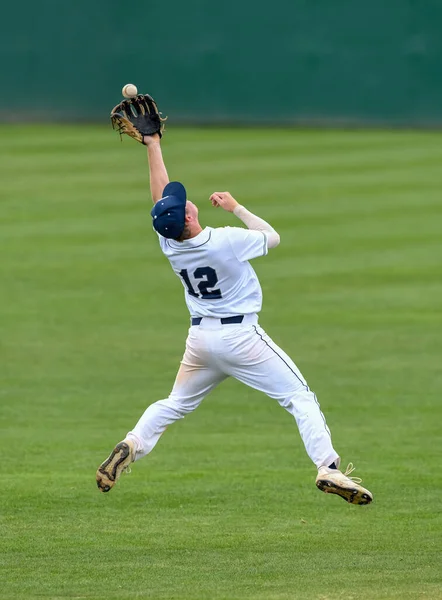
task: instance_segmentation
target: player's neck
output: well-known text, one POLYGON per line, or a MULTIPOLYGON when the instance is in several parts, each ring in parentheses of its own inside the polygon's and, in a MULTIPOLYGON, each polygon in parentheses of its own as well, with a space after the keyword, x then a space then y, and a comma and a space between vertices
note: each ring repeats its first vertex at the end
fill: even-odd
POLYGON ((193 238, 203 231, 203 230, 199 223, 197 222, 191 225, 187 224, 185 230, 180 238, 179 238, 174 241, 182 242, 193 238))
POLYGON ((196 224, 192 226, 190 230, 190 234, 188 238, 186 239, 190 239, 195 237, 200 234, 203 230, 200 224, 198 223, 194 223, 196 224))

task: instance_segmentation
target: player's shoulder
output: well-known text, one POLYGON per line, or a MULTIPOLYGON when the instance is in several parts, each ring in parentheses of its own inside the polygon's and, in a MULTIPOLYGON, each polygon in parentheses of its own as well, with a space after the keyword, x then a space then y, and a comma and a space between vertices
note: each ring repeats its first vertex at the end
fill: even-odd
POLYGON ((217 235, 216 230, 210 227, 205 227, 198 235, 191 238, 180 241, 165 238, 158 234, 160 246, 163 251, 166 255, 171 256, 183 252, 187 253, 190 251, 209 247, 220 240, 220 236, 217 235))
POLYGON ((241 235, 248 230, 244 228, 240 227, 225 226, 223 227, 213 228, 212 231, 214 236, 221 239, 223 238, 227 238, 238 235, 241 235))
POLYGON ((198 235, 193 238, 179 242, 175 240, 167 239, 158 234, 159 243, 162 250, 165 254, 170 255, 184 251, 206 247, 221 247, 231 245, 244 240, 251 231, 244 228, 227 226, 214 228, 206 226, 198 235))
POLYGON ((231 227, 217 227, 213 228, 206 228, 211 230, 212 235, 214 239, 221 239, 227 236, 228 235, 228 231, 231 227))
POLYGON ((220 231, 219 236, 227 240, 232 243, 233 242, 242 241, 246 239, 251 230, 243 227, 236 227, 228 226, 224 227, 218 228, 220 231))
POLYGON ((229 245, 233 242, 243 239, 244 235, 248 230, 240 227, 225 226, 223 227, 211 228, 211 238, 213 243, 217 245, 229 245))

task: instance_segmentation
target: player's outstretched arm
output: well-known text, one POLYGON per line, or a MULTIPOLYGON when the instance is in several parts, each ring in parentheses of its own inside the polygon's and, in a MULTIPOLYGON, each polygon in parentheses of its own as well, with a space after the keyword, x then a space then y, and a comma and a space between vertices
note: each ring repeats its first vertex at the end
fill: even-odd
POLYGON ((229 192, 215 192, 210 198, 211 202, 214 207, 221 207, 225 210, 234 214, 248 227, 248 229, 261 231, 267 233, 268 243, 268 248, 270 249, 279 245, 280 241, 280 236, 271 225, 264 220, 252 213, 234 199, 229 192))
POLYGON ((162 196, 163 191, 165 187, 169 182, 168 174, 163 160, 160 142, 160 138, 158 134, 155 134, 151 136, 144 136, 143 140, 145 145, 147 146, 147 151, 150 173, 150 184, 152 199, 155 204, 162 196))

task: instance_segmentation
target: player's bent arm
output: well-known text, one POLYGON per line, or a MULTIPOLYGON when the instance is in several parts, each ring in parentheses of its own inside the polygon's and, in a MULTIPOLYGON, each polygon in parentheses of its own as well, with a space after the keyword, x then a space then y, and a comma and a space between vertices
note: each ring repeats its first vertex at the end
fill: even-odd
POLYGON ((256 230, 265 233, 267 238, 267 246, 269 249, 278 246, 280 242, 280 236, 269 223, 252 213, 234 199, 229 192, 214 192, 210 198, 211 202, 214 207, 221 207, 225 210, 233 213, 251 230, 256 230))
POLYGON ((159 135, 156 134, 152 136, 144 136, 143 141, 147 147, 147 151, 150 174, 150 184, 152 199, 154 204, 161 199, 164 188, 169 183, 169 179, 162 155, 159 135))
POLYGON ((264 232, 266 234, 268 241, 268 248, 271 249, 277 247, 280 242, 280 236, 271 225, 261 218, 255 215, 243 206, 238 203, 232 212, 250 229, 264 232))

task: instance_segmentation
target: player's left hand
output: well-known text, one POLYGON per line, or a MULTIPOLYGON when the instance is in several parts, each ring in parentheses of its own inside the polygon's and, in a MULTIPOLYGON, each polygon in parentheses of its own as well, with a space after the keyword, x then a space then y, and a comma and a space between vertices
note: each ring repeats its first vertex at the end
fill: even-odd
POLYGON ((111 120, 113 128, 117 130, 120 135, 125 134, 131 137, 142 144, 147 145, 145 140, 146 136, 152 136, 156 135, 161 138, 164 127, 164 122, 166 119, 162 117, 153 98, 148 94, 138 94, 137 96, 124 100, 112 109, 111 114, 111 120))
POLYGON ((221 207, 225 210, 229 212, 233 212, 234 210, 239 204, 232 196, 229 192, 215 192, 210 196, 210 200, 212 204, 212 206, 217 207, 221 207))

